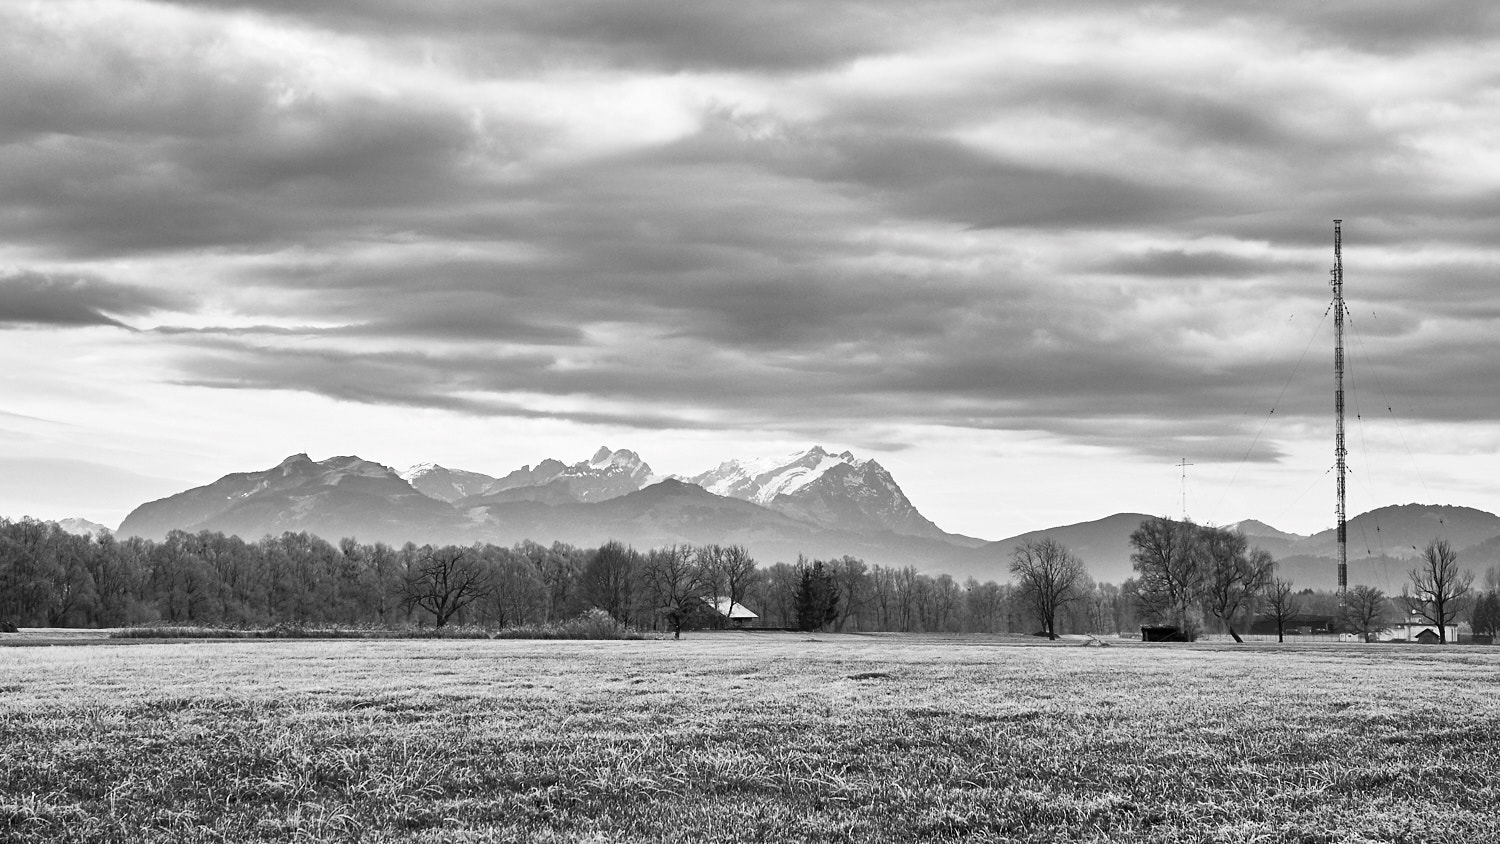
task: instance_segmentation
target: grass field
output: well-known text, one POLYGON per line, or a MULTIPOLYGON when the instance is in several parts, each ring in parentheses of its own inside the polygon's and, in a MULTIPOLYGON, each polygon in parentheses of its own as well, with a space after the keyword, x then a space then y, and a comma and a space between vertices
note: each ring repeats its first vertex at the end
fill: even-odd
POLYGON ((0 841, 831 841, 1500 842, 1500 649, 1378 646, 1267 647, 1173 646, 1055 647, 983 639, 730 633, 693 635, 682 641, 256 641, 0 649, 0 841))

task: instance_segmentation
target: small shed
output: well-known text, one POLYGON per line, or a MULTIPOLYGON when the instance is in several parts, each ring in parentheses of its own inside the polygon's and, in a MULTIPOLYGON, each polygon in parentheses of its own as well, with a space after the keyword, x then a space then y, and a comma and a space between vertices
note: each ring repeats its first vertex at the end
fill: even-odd
POLYGON ((1430 628, 1424 628, 1413 637, 1415 641, 1422 644, 1440 644, 1442 640, 1439 634, 1430 628))
POLYGON ((1185 642, 1189 641, 1186 635, 1181 628, 1171 625, 1142 625, 1141 630, 1141 637, 1143 642, 1185 642))
POLYGON ((731 627, 743 627, 748 623, 758 619, 758 615, 741 604, 733 601, 727 597, 720 597, 714 608, 720 616, 727 620, 731 627))

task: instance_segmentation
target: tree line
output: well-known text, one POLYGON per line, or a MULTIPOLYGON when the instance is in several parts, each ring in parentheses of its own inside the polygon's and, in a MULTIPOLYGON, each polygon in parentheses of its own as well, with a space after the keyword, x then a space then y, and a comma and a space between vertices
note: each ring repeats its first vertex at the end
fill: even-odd
MULTIPOLYGON (((1213 625, 1235 636, 1255 617, 1287 621, 1330 604, 1331 593, 1300 592, 1274 575, 1274 561, 1236 532, 1162 518, 1146 520, 1130 537, 1136 576, 1119 585, 1093 582, 1080 558, 1052 538, 1023 542, 1011 553, 1009 583, 926 574, 910 566, 883 566, 849 556, 759 564, 742 545, 679 545, 639 550, 612 541, 588 550, 563 543, 455 546, 365 544, 349 537, 334 543, 303 532, 247 540, 221 533, 172 531, 161 541, 71 534, 52 522, 0 519, 0 625, 106 627, 159 623, 248 626, 315 624, 440 627, 453 623, 506 627, 555 623, 597 608, 630 627, 671 631, 729 623, 715 608, 741 605, 759 614, 754 626, 807 630, 973 633, 1111 633, 1134 630, 1142 622, 1175 625, 1191 638, 1213 625)), ((1484 591, 1472 590, 1450 549, 1435 542, 1400 597, 1357 586, 1335 604, 1346 628, 1371 634, 1404 607, 1452 621, 1465 611, 1481 634, 1500 626, 1500 572, 1492 568, 1484 591)))
MULTIPOLYGON (((753 609, 757 626, 810 630, 977 633, 1035 632, 1037 623, 1023 590, 1012 584, 923 573, 911 566, 882 566, 849 556, 760 564, 740 545, 681 545, 639 550, 610 541, 595 549, 527 541, 508 547, 368 544, 349 537, 333 543, 311 534, 290 532, 250 541, 218 532, 173 531, 161 540, 70 534, 53 522, 0 519, 0 622, 18 626, 109 627, 160 623, 243 626, 332 624, 386 626, 468 624, 509 627, 557 622, 597 608, 631 627, 672 631, 724 621, 713 609, 723 599, 753 609)), ((1117 586, 1090 583, 1065 608, 1058 623, 1066 630, 1119 630, 1135 624, 1133 610, 1117 586)))

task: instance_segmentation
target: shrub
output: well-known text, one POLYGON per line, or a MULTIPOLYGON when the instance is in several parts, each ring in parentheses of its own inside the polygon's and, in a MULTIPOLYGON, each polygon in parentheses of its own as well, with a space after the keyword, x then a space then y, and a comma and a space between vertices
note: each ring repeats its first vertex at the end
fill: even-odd
POLYGON ((593 608, 577 617, 561 621, 538 625, 525 625, 504 628, 494 633, 494 638, 517 639, 587 639, 591 640, 614 639, 646 639, 645 634, 630 628, 616 620, 602 609, 593 608))

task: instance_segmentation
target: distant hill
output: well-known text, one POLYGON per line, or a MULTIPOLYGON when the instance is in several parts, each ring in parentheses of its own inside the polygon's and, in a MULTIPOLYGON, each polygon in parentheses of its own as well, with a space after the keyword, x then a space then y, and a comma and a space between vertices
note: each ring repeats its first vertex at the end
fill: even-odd
POLYGON ((348 455, 315 462, 305 454, 296 454, 267 471, 231 474, 213 483, 136 507, 120 525, 119 535, 161 539, 172 529, 219 531, 249 539, 286 532, 310 532, 332 540, 353 535, 365 541, 403 542, 413 537, 453 535, 463 530, 461 515, 449 505, 420 493, 389 467, 348 455))
MULTIPOLYGON (((1347 521, 1349 583, 1374 585, 1388 592, 1399 592, 1418 553, 1434 538, 1446 538, 1458 554, 1461 565, 1477 573, 1500 559, 1500 516, 1469 507, 1411 504, 1383 507, 1355 517, 1347 521)), ((1118 583, 1134 575, 1128 536, 1148 517, 1141 514, 1119 514, 1095 521, 1030 532, 989 545, 1006 553, 1020 541, 1050 536, 1064 544, 1088 564, 1091 575, 1098 581, 1118 583)), ((1333 589, 1337 587, 1337 533, 1333 528, 1308 537, 1284 532, 1258 521, 1248 520, 1225 526, 1242 530, 1254 545, 1272 554, 1278 560, 1278 572, 1303 588, 1333 589)))
POLYGON ((1028 532, 990 543, 984 548, 1008 562, 1013 548, 1024 541, 1051 538, 1062 544, 1086 563, 1092 577, 1099 582, 1120 583, 1134 574, 1130 559, 1131 549, 1129 537, 1149 516, 1137 513, 1122 513, 1092 521, 1028 532))
POLYGON ((97 536, 113 533, 111 529, 104 525, 86 519, 74 517, 57 520, 56 524, 65 531, 72 534, 82 535, 91 534, 97 536))
MULTIPOLYGON (((1468 549, 1500 535, 1500 516, 1474 508, 1446 505, 1408 504, 1384 507, 1350 518, 1347 523, 1348 553, 1350 558, 1386 555, 1399 558, 1415 558, 1430 540, 1437 538, 1446 539, 1455 550, 1468 549)), ((1337 532, 1331 527, 1294 546, 1295 553, 1317 556, 1332 556, 1336 554, 1337 532)))
POLYGON ((1248 519, 1242 521, 1222 526, 1234 530, 1239 530, 1245 534, 1253 546, 1258 547, 1278 558, 1296 553, 1295 548, 1310 537, 1280 530, 1258 520, 1248 519))

